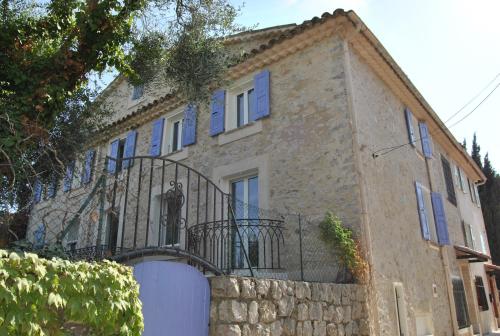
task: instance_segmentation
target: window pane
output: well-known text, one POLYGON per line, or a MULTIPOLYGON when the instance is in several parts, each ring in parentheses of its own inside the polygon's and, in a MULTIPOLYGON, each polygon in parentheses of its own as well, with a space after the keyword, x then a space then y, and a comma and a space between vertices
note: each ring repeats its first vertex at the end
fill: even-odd
POLYGON ((239 180, 232 183, 232 193, 233 211, 234 209, 236 219, 240 219, 245 217, 245 213, 244 200, 244 182, 243 180, 239 180))
POLYGON ((133 88, 132 100, 136 100, 142 97, 143 95, 144 89, 144 85, 142 84, 135 86, 133 88))
POLYGON ((255 108, 254 103, 254 89, 250 89, 248 92, 248 114, 249 116, 253 114, 255 112, 254 109, 255 108))
POLYGON ((237 127, 244 125, 244 95, 243 93, 239 95, 237 97, 237 127))
POLYGON ((248 181, 248 218, 253 219, 258 219, 259 217, 259 201, 258 178, 256 175, 255 177, 249 178, 248 181))
POLYGON ((450 165, 447 159, 442 156, 441 158, 445 182, 447 190, 448 199, 452 204, 456 205, 456 200, 454 187, 450 165))
POLYGON ((179 149, 179 143, 178 139, 179 133, 179 121, 173 123, 172 138, 172 152, 178 151, 179 149))

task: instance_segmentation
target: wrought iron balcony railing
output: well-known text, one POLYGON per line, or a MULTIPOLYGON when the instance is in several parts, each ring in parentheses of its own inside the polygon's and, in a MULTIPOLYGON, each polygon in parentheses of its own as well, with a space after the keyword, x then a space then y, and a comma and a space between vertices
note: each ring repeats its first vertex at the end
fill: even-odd
POLYGON ((71 258, 95 259, 110 258, 119 260, 157 253, 186 258, 203 269, 219 273, 230 273, 236 270, 247 269, 253 276, 253 270, 282 269, 280 254, 284 246, 283 221, 275 219, 249 218, 235 219, 235 208, 242 209, 242 205, 203 174, 185 164, 168 159, 145 156, 138 156, 119 160, 107 157, 103 174, 97 179, 92 190, 77 201, 78 207, 67 203, 73 199, 68 197, 59 204, 59 208, 66 208, 69 213, 75 213, 71 219, 60 224, 63 228, 54 238, 64 245, 71 258))

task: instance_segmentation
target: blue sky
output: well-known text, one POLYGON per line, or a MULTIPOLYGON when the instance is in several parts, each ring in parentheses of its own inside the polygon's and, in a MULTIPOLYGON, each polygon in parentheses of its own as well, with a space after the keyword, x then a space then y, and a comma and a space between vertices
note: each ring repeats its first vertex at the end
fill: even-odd
MULTIPOLYGON (((249 26, 258 23, 258 28, 295 22, 300 23, 315 16, 320 16, 324 11, 333 12, 335 8, 353 9, 378 38, 416 86, 440 117, 444 121, 460 109, 500 73, 500 0, 412 0, 247 0, 238 21, 242 24, 249 26)), ((473 133, 476 132, 483 156, 487 151, 495 167, 500 171, 500 88, 469 117, 450 129, 460 143, 465 137, 470 151, 473 133)), ((475 101, 467 107, 446 125, 451 125, 470 112, 489 91, 500 81, 500 77, 475 101)), ((244 1, 233 1, 234 4, 241 5, 244 1)))

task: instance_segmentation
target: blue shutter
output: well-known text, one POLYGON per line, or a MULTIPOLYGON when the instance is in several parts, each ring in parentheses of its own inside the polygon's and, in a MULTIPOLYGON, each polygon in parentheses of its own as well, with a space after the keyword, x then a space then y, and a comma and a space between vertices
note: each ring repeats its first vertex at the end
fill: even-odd
POLYGON ((417 204, 420 223, 421 227, 422 235, 425 240, 430 240, 430 233, 428 221, 425 204, 423 193, 421 186, 418 182, 415 182, 416 195, 417 199, 417 204))
POLYGON ((137 135, 137 131, 135 130, 131 130, 127 135, 125 143, 123 166, 124 168, 128 168, 132 166, 133 164, 133 160, 127 159, 135 156, 136 141, 137 135))
POLYGON ((196 135, 197 113, 197 106, 189 104, 186 108, 184 112, 184 118, 182 134, 182 147, 194 144, 196 141, 196 135))
POLYGON ((38 179, 36 179, 33 189, 33 199, 34 203, 38 203, 41 201, 42 191, 43 186, 40 180, 38 179))
POLYGON ((405 116, 408 134, 410 144, 415 147, 416 142, 413 125, 413 115, 411 111, 407 108, 405 108, 405 116))
POLYGON ((50 182, 47 188, 47 196, 50 198, 54 198, 56 194, 57 183, 57 179, 56 175, 52 175, 51 178, 50 182))
POLYGON ((254 111, 249 111, 249 117, 250 121, 254 121, 270 115, 270 72, 267 70, 265 70, 255 75, 254 80, 254 102, 253 106, 254 111))
POLYGON ((164 118, 160 118, 160 119, 155 120, 153 124, 151 138, 150 155, 155 157, 161 155, 162 140, 163 138, 164 123, 165 119, 164 118))
POLYGON ((224 132, 225 107, 225 90, 218 90, 212 95, 211 104, 211 109, 210 132, 210 136, 214 136, 224 132))
POLYGON ((70 190, 71 190, 72 186, 73 176, 73 174, 75 162, 71 162, 66 168, 66 172, 63 183, 63 191, 66 192, 70 190))
POLYGON ((84 166, 82 170, 81 183, 83 184, 87 184, 90 182, 92 174, 92 168, 95 155, 95 150, 92 149, 87 151, 84 166))
POLYGON ((45 244, 45 227, 43 224, 39 224, 37 229, 33 232, 34 240, 34 244, 33 244, 35 248, 42 248, 45 244))
POLYGON ((109 173, 115 173, 116 171, 117 160, 119 145, 119 139, 115 140, 111 143, 110 158, 112 159, 108 159, 108 166, 107 168, 109 173))
POLYGON ((428 158, 432 158, 432 152, 430 136, 428 130, 427 126, 425 122, 420 122, 419 124, 421 141, 422 145, 422 149, 425 157, 428 158))
POLYGON ((438 239, 439 244, 444 245, 449 245, 450 243, 449 238, 446 218, 442 199, 441 194, 436 192, 432 192, 431 195, 432 204, 438 239))

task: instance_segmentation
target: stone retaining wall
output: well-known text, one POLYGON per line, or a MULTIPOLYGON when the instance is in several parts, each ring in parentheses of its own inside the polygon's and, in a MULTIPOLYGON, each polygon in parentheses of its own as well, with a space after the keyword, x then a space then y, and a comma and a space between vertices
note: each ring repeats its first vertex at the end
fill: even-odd
POLYGON ((210 329, 210 335, 237 336, 264 335, 268 336, 286 335, 309 336, 337 336, 370 335, 369 330, 366 287, 361 285, 317 283, 221 276, 210 278, 211 290, 210 329))

